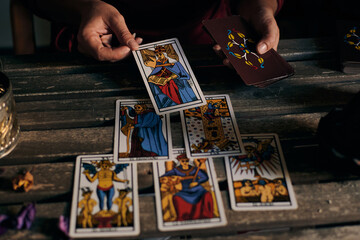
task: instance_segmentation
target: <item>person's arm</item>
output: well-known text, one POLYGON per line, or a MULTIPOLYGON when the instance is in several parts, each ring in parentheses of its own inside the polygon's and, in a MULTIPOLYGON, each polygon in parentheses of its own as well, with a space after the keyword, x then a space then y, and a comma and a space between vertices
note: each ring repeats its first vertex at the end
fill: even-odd
POLYGON ((122 59, 129 55, 131 50, 136 50, 141 42, 141 38, 134 38, 127 27, 124 18, 116 8, 111 5, 99 0, 31 0, 33 3, 34 12, 53 21, 69 24, 79 27, 78 36, 78 50, 84 54, 89 55, 101 61, 117 61, 122 59), (120 46, 111 46, 111 38, 114 34, 120 43, 120 46))

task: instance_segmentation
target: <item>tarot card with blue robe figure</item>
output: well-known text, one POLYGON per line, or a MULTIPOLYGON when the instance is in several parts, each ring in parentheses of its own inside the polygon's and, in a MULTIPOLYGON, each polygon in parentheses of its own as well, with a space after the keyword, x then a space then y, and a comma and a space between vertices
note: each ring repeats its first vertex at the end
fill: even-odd
POLYGON ((246 155, 235 155, 226 157, 225 162, 227 175, 231 206, 233 210, 245 211, 252 210, 274 210, 293 209, 297 208, 297 204, 289 174, 287 170, 279 139, 276 134, 254 134, 250 135, 242 135, 243 142, 245 147, 246 155))
POLYGON ((162 114, 179 111, 183 109, 186 109, 205 104, 205 100, 202 92, 178 40, 175 38, 167 40, 141 45, 137 51, 132 51, 143 79, 151 100, 157 113, 162 114))
POLYGON ((145 100, 117 100, 116 103, 114 152, 114 156, 115 162, 131 161, 142 162, 158 160, 169 160, 172 153, 172 147, 170 123, 169 115, 157 115, 149 99, 145 100))
POLYGON ((189 159, 184 149, 175 149, 174 154, 175 158, 170 161, 165 161, 153 163, 154 173, 154 179, 157 219, 159 231, 184 230, 206 228, 226 225, 226 218, 212 159, 208 158, 189 159))
POLYGON ((136 163, 125 163, 117 164, 113 162, 113 155, 82 155, 77 157, 75 168, 73 192, 70 220, 69 236, 73 238, 83 238, 133 236, 140 234, 139 208, 136 163))
POLYGON ((223 156, 234 154, 239 154, 244 153, 244 150, 239 131, 229 96, 227 95, 209 95, 204 97, 208 100, 206 105, 190 109, 184 110, 180 114, 182 123, 185 146, 187 153, 190 157, 223 156))

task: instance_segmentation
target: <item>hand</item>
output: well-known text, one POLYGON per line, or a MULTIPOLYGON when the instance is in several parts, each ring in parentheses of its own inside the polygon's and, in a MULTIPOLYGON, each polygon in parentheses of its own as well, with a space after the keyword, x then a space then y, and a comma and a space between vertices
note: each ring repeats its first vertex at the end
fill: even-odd
MULTIPOLYGON (((237 7, 239 15, 243 17, 247 21, 248 21, 255 30, 259 35, 261 37, 257 45, 256 49, 259 54, 263 54, 272 48, 276 51, 279 41, 280 33, 274 15, 277 9, 277 0, 241 0, 237 7)), ((229 61, 222 52, 220 45, 215 45, 213 48, 216 53, 223 58, 223 64, 232 68, 233 68, 229 61)))
POLYGON ((85 55, 89 55, 100 61, 112 61, 112 62, 120 60, 128 56, 132 50, 137 50, 139 45, 143 40, 140 38, 134 38, 127 27, 124 17, 120 14, 118 10, 111 5, 101 1, 90 1, 84 8, 81 13, 81 21, 77 38, 78 40, 78 50, 85 55), (114 33, 120 44, 121 45, 115 47, 110 44, 114 33))
POLYGON ((262 55, 272 48, 276 51, 279 42, 280 32, 274 16, 277 9, 277 0, 242 0, 238 6, 238 11, 241 16, 252 25, 255 30, 261 38, 257 45, 257 52, 262 55))
POLYGON ((191 188, 192 188, 198 185, 198 182, 191 182, 189 186, 191 188))

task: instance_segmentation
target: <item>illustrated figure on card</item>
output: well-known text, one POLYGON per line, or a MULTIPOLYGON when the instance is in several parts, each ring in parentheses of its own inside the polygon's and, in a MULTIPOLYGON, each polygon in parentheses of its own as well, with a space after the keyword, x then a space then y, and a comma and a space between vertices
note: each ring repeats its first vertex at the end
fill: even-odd
POLYGON ((158 115, 155 111, 150 99, 140 99, 136 100, 117 100, 116 103, 115 124, 114 145, 114 162, 118 163, 126 161, 136 161, 140 162, 159 160, 169 160, 172 149, 170 118, 168 114, 158 115))
POLYGON ((112 202, 118 206, 117 226, 127 226, 133 222, 133 218, 132 213, 130 209, 132 205, 132 200, 128 195, 131 191, 130 187, 125 189, 117 189, 119 193, 119 196, 112 202))
POLYGON ((69 233, 71 237, 86 237, 91 238, 95 237, 126 236, 134 236, 139 234, 139 211, 137 187, 137 173, 135 164, 114 164, 112 155, 83 155, 77 157, 74 178, 74 184, 69 233))
POLYGON ((113 181, 127 183, 130 181, 125 179, 121 179, 116 175, 123 171, 129 164, 115 164, 106 159, 101 161, 91 163, 93 164, 84 163, 85 170, 83 173, 86 177, 88 181, 93 182, 98 179, 98 183, 96 191, 99 201, 99 206, 100 210, 99 215, 107 215, 108 213, 112 214, 111 209, 113 201, 112 200, 114 196, 115 192, 113 181), (104 201, 105 197, 106 199, 107 212, 104 208, 104 201), (109 169, 115 165, 115 169, 113 170, 109 169), (95 170, 99 168, 101 170, 95 170))
POLYGON ((157 211, 159 230, 173 230, 178 228, 185 229, 189 229, 202 228, 208 226, 219 226, 226 223, 223 207, 216 180, 213 170, 212 159, 202 158, 190 160, 183 149, 175 152, 176 159, 172 161, 160 162, 154 163, 155 183, 157 211))
POLYGON ((265 135, 253 135, 243 136, 243 141, 246 152, 245 155, 230 156, 225 160, 228 178, 229 178, 229 191, 231 198, 232 208, 235 210, 274 209, 292 209, 297 207, 296 202, 289 177, 285 165, 277 136, 271 134, 265 135))
POLYGON ((171 44, 167 44, 165 45, 160 45, 156 46, 154 51, 147 49, 140 50, 145 66, 149 67, 154 70, 147 77, 151 91, 159 108, 163 108, 198 100, 188 82, 190 78, 189 73, 187 72, 179 61, 179 57, 171 44), (173 59, 170 63, 169 59, 173 59))
POLYGON ((225 95, 221 96, 206 96, 207 104, 203 106, 184 110, 181 115, 184 132, 185 143, 189 156, 194 157, 198 157, 214 155, 223 156, 233 153, 239 153, 243 152, 242 148, 242 144, 233 111, 228 96, 225 95))
POLYGON ((81 188, 82 192, 82 197, 83 197, 79 203, 78 202, 78 207, 81 209, 80 214, 81 215, 83 219, 82 222, 82 226, 83 228, 90 227, 90 228, 93 227, 92 221, 92 213, 94 208, 97 204, 97 201, 92 198, 92 195, 93 191, 88 187, 84 188, 81 188))
POLYGON ((176 219, 172 218, 168 218, 169 221, 179 221, 195 219, 212 218, 214 215, 214 205, 211 193, 205 189, 202 184, 208 182, 208 177, 204 163, 207 159, 198 159, 198 167, 189 165, 190 160, 186 157, 186 153, 176 157, 180 165, 171 167, 171 163, 167 163, 168 171, 160 177, 162 193, 164 192, 165 198, 170 198, 167 196, 169 192, 167 188, 169 185, 173 185, 173 190, 178 190, 172 197, 173 204, 169 206, 174 206, 176 214, 176 219))
POLYGON ((131 106, 125 106, 121 107, 120 117, 121 125, 121 131, 127 138, 127 153, 121 153, 119 157, 143 157, 164 156, 168 155, 167 141, 166 141, 162 131, 162 116, 157 115, 152 108, 148 108, 147 104, 136 104, 133 109, 131 106))

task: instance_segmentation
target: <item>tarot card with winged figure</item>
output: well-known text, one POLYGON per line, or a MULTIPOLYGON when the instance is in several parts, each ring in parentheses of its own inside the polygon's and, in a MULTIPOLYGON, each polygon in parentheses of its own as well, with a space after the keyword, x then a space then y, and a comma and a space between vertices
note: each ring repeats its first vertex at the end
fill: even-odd
POLYGON ((72 204, 70 218, 70 224, 69 235, 74 238, 91 238, 96 237, 101 238, 108 237, 135 236, 140 233, 139 208, 136 163, 127 163, 117 164, 113 162, 113 155, 83 155, 77 157, 75 169, 72 204))

